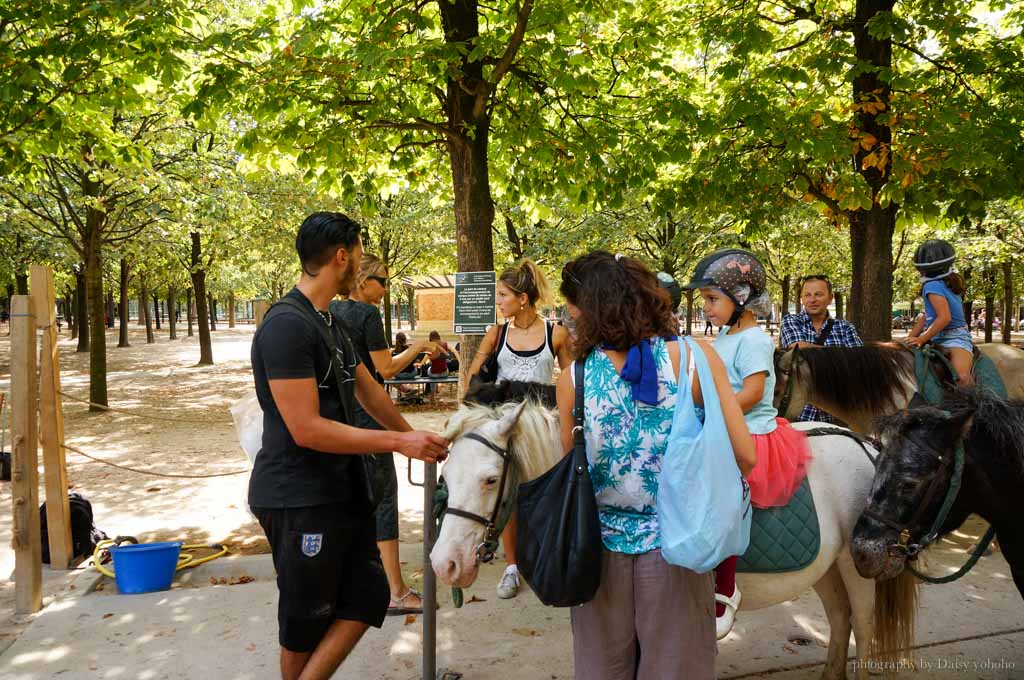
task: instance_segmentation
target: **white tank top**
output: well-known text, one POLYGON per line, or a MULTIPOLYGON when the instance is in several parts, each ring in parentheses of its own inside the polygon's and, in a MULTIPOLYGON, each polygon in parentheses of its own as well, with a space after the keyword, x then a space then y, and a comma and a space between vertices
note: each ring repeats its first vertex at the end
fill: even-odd
POLYGON ((555 362, 555 353, 553 347, 553 325, 545 318, 545 340, 541 346, 534 350, 524 351, 515 350, 507 345, 507 334, 498 351, 497 357, 498 365, 498 382, 515 381, 532 382, 544 384, 552 384, 555 362))

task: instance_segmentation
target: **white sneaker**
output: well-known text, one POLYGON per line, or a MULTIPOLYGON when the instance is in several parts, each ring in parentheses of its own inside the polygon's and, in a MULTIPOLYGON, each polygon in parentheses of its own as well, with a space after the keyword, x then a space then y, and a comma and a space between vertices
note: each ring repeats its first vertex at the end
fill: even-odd
POLYGON ((741 604, 742 596, 737 586, 732 597, 716 593, 715 598, 717 603, 722 603, 725 607, 725 611, 723 615, 716 618, 716 639, 720 640, 726 637, 731 631, 734 625, 736 612, 741 604))
POLYGON ((517 595, 519 587, 518 569, 514 565, 510 565, 506 570, 497 586, 496 591, 499 598, 504 599, 509 599, 513 598, 517 595))

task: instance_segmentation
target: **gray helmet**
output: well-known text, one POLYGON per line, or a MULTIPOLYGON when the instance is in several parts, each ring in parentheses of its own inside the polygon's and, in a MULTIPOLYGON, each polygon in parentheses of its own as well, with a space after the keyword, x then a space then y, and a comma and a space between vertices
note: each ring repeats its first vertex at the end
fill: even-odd
POLYGON ((742 312, 755 303, 763 307, 767 304, 767 275, 761 263, 753 253, 742 249, 729 248, 718 250, 702 259, 696 266, 692 278, 684 287, 686 289, 717 288, 723 291, 736 305, 736 310, 728 324, 734 324, 742 312))
POLYGON ((682 294, 682 290, 680 286, 673 276, 663 271, 659 271, 656 275, 659 286, 669 293, 672 303, 672 309, 677 310, 681 304, 682 294))
POLYGON ((920 274, 926 277, 940 277, 951 272, 955 259, 955 250, 949 242, 941 239, 931 239, 924 242, 915 250, 914 264, 920 274))

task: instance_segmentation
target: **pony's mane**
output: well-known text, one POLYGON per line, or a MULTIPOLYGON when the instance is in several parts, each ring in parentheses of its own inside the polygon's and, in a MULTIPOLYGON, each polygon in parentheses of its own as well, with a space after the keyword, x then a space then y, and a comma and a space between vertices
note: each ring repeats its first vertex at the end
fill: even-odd
MULTIPOLYGON (((512 433, 509 450, 520 471, 523 481, 533 479, 550 469, 561 455, 558 415, 530 398, 525 406, 512 433)), ((448 421, 443 436, 451 442, 463 434, 499 419, 517 407, 517 402, 488 406, 466 403, 448 421)))
POLYGON ((800 358, 808 367, 810 375, 810 393, 813 398, 837 404, 842 404, 854 412, 871 413, 896 410, 894 395, 905 391, 908 371, 912 373, 912 354, 895 344, 872 343, 861 347, 825 347, 800 351, 800 358))
POLYGON ((1024 470, 1024 401, 1006 401, 995 395, 988 389, 975 387, 970 389, 957 389, 942 402, 942 409, 930 406, 914 408, 878 419, 879 426, 889 433, 915 426, 930 430, 938 427, 948 420, 950 413, 970 412, 973 416, 972 429, 967 437, 980 443, 975 450, 993 461, 1015 465, 1017 470, 1024 470))

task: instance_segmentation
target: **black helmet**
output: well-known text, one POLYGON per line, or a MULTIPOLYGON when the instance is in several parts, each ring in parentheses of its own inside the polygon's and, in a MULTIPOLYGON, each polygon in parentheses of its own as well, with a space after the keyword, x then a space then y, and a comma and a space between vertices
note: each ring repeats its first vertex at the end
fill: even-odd
POLYGON ((920 274, 926 277, 941 277, 951 271, 955 257, 955 250, 949 242, 941 239, 931 239, 922 243, 917 249, 914 256, 914 264, 920 274))
POLYGON ((716 251, 702 259, 696 266, 693 277, 683 288, 692 289, 712 287, 722 290, 736 305, 736 309, 728 324, 733 325, 749 304, 755 301, 767 300, 767 275, 761 263, 753 253, 742 249, 728 248, 716 251))
POLYGON ((659 286, 669 293, 672 303, 672 309, 677 310, 681 304, 682 294, 682 289, 674 277, 663 271, 659 271, 656 275, 659 286))

